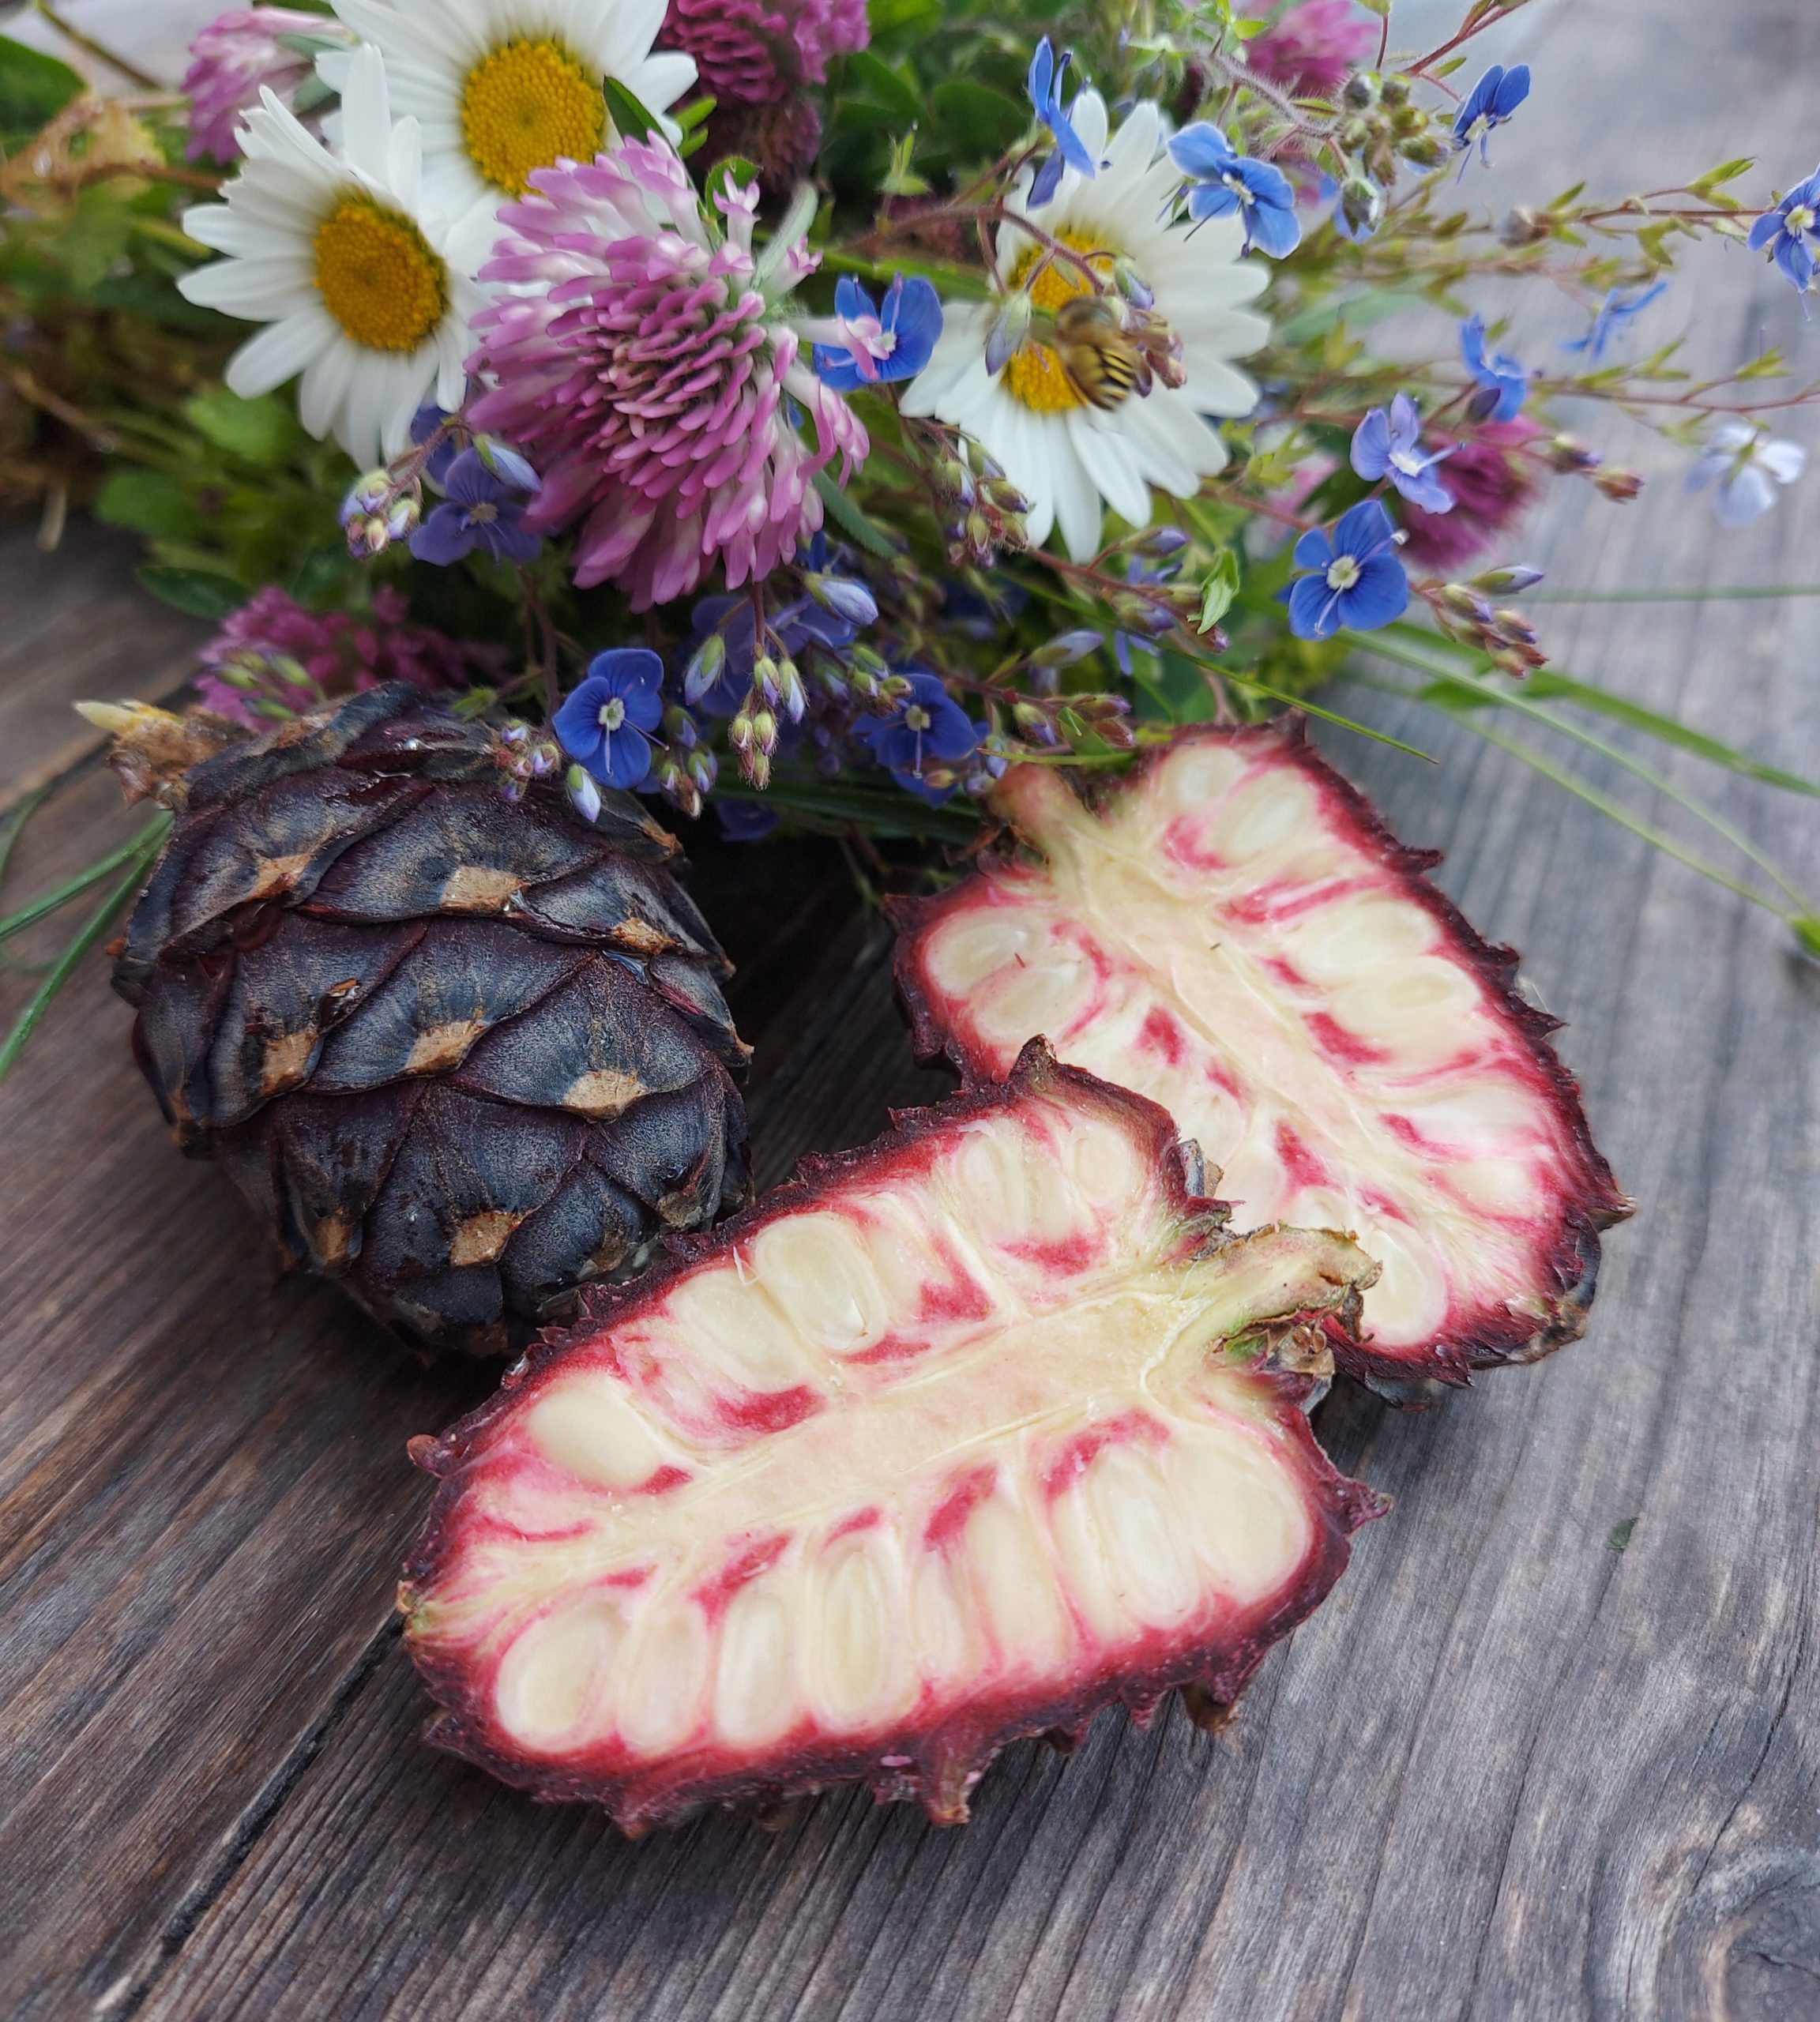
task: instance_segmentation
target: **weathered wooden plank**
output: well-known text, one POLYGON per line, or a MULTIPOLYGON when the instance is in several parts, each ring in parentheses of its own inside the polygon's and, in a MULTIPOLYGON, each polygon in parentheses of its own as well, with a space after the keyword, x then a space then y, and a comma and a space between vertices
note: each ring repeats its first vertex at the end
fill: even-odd
POLYGON ((16 517, 0 539, 0 609, 7 621, 0 633, 0 761, 6 781, 2 806, 63 773, 101 742, 70 708, 79 698, 161 700, 190 676, 195 648, 212 628, 155 602, 137 587, 131 572, 139 552, 137 539, 87 521, 72 521, 57 550, 47 554, 16 517))
MULTIPOLYGON (((0 1292, 27 1347, 0 1391, 0 1526, 42 1519, 1 1572, 11 1648, 0 1649, 6 1832, 7 2002, 22 2013, 77 2012, 109 1990, 146 2015, 956 2016, 1809 2016, 1820 1968, 1813 1543, 1820 1508, 1813 1392, 1820 972, 1789 957, 1773 923, 1623 838, 1471 739, 1412 714, 1385 720, 1446 758, 1441 772, 1352 742, 1338 754, 1412 841, 1454 844, 1442 879, 1487 930, 1523 945, 1640 1220, 1615 1236, 1589 1341, 1415 1419, 1342 1393, 1319 1422, 1339 1460, 1398 1495, 1331 1601, 1265 1670, 1232 1735, 1212 1743, 1171 1712, 1149 1735, 1105 1719, 1072 1762, 1019 1749, 987 1780, 964 1833, 839 1795, 806 1806, 780 1835, 724 1816, 628 1847, 588 1814, 533 1806, 417 1744, 422 1704, 382 1610, 412 1497, 395 1441, 453 1410, 412 1370, 378 1377, 342 1319, 282 1291, 269 1338, 242 1311, 263 1289, 227 1190, 157 1142, 97 991, 39 1070, 58 1107, 7 1119, 68 1141, 36 1153, 0 1292)), ((1754 0, 1724 23, 1687 1, 1650 10, 1567 9, 1524 120, 1498 136, 1499 191, 1551 188, 1600 158, 1623 186, 1733 147, 1739 107, 1764 135, 1788 134, 1820 28, 1784 0, 1754 0)), ((1819 613, 1797 604, 1552 614, 1563 660, 1787 762, 1820 766, 1819 613)), ((1529 547, 1562 584, 1805 578, 1818 512, 1797 491, 1771 537, 1723 549, 1668 485, 1622 514, 1574 492, 1529 547)), ((773 1092, 765 1164, 868 1134, 885 1107, 939 1084, 910 1069, 875 973, 841 1003, 773 1092)), ((1703 343, 1735 355, 1799 325, 1794 302, 1735 259, 1711 266, 1703 343)), ((1716 799, 1820 885, 1810 811, 1719 780, 1716 799)))
MULTIPOLYGON (((99 960, 72 987, 0 1097, 0 1299, 9 1351, 0 1385, 0 2006, 21 2016, 129 2005, 245 1836, 265 1817, 385 1634, 397 1562, 421 1516, 426 1486, 401 1460, 404 1439, 487 1392, 495 1374, 455 1363, 426 1370, 324 1287, 277 1281, 264 1238, 220 1173, 177 1158, 127 1054, 127 1010, 110 995, 99 960)), ((754 907, 749 854, 708 844, 701 897, 737 950, 757 957, 732 994, 761 1035, 759 1080, 852 961, 859 939, 851 881, 832 847, 785 844, 789 903, 754 907)), ((43 890, 132 829, 111 776, 95 767, 41 814, 21 844, 10 890, 43 890)), ((48 952, 83 915, 80 904, 31 937, 29 950, 48 952)), ((36 979, 0 973, 0 1019, 13 1015, 36 979)))

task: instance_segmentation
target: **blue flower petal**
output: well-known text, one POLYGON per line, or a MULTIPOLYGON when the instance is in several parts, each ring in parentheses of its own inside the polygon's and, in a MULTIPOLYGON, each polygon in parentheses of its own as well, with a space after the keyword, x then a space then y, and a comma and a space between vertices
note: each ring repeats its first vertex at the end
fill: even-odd
POLYGON ((604 784, 623 790, 634 787, 649 774, 651 765, 651 746, 641 731, 626 727, 611 734, 604 739, 604 764, 597 763, 588 768, 604 784))
POLYGON ((909 378, 920 372, 927 363, 943 329, 943 316, 939 297, 934 284, 923 276, 913 276, 905 283, 894 322, 897 344, 890 359, 882 365, 882 375, 892 378, 909 378))
POLYGON ((1248 236, 1253 246, 1269 257, 1283 258, 1296 248, 1302 235, 1300 221, 1292 206, 1280 207, 1273 203, 1260 201, 1247 213, 1248 236))
POLYGON ((449 566, 464 557, 478 544, 479 536, 472 527, 466 513, 458 504, 446 502, 438 504, 411 536, 408 546, 414 558, 435 566, 449 566))
POLYGON ((1505 71, 1491 96, 1491 108, 1493 117, 1498 120, 1507 119, 1529 96, 1531 86, 1531 74, 1528 65, 1518 64, 1505 71))
POLYGON ((1239 193, 1218 183, 1203 183, 1193 186, 1189 191, 1187 208, 1191 219, 1197 222, 1231 213, 1241 208, 1242 200, 1239 193))
POLYGON ((1188 126, 1171 138, 1167 147, 1170 157, 1187 175, 1198 179, 1216 179, 1239 158, 1222 130, 1208 122, 1198 122, 1188 126))
POLYGON ((1352 468, 1362 478, 1372 482, 1383 477, 1388 467, 1391 444, 1390 423, 1384 409, 1374 408, 1366 415, 1354 433, 1349 450, 1352 468))
POLYGON ((1393 551, 1376 553, 1363 560, 1359 581, 1338 597, 1338 622, 1354 630, 1374 630, 1393 621, 1407 609, 1409 594, 1406 573, 1393 551))
POLYGON ((1298 539, 1292 558, 1297 568, 1323 569, 1334 559, 1334 550, 1325 528, 1317 528, 1307 530, 1298 539))
POLYGON ((875 316, 878 312, 868 293, 855 278, 850 276, 841 276, 837 284, 835 298, 837 315, 850 321, 862 316, 875 316))
POLYGON ((1291 586, 1288 595, 1288 613, 1291 631, 1298 637, 1316 640, 1329 637, 1338 626, 1337 599, 1328 588, 1323 576, 1317 573, 1303 576, 1291 586))
POLYGON ((1341 517, 1333 530, 1333 545, 1336 554, 1350 554, 1362 561, 1392 543, 1395 530, 1383 506, 1374 498, 1357 503, 1341 517))
POLYGON ((1059 186, 1066 163, 1059 149, 1053 152, 1045 159, 1032 182, 1026 201, 1029 209, 1042 208, 1052 199, 1059 186))
POLYGON ((1747 245, 1750 250, 1758 250, 1783 231, 1788 202, 1776 210, 1766 212, 1753 223, 1747 235, 1747 245))

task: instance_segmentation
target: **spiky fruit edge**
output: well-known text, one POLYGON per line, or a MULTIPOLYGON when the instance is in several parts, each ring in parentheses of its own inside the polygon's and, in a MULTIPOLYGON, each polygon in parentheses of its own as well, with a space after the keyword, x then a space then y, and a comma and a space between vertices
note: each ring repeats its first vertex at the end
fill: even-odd
MULTIPOLYGON (((919 1054, 945 1054, 967 1074, 999 1073, 1034 1029, 1041 1029, 1065 1060, 1134 1084, 1172 1111, 1183 1133, 1198 1137, 1243 1220, 1335 1220, 1356 1231, 1367 1252, 1386 1262, 1383 1243, 1395 1241, 1360 1197, 1371 1176, 1353 1172, 1348 1200, 1322 1216, 1295 1204, 1293 1189, 1235 1155, 1189 1072, 1201 1065, 1243 1088, 1253 1067, 1243 1046, 1227 1047, 1205 1030, 1187 1034, 1186 1068, 1146 1057, 1150 1028, 1116 1031, 1099 1011, 986 1032, 976 1018, 990 977, 972 991, 943 987, 931 968, 937 938, 961 922, 1053 896, 1051 872, 1019 860, 1020 844, 1041 855, 1084 840, 1066 832, 1071 809, 1096 840, 1122 811, 1165 798, 1170 770, 1198 763, 1194 754, 1218 752, 1238 760, 1234 794, 1271 770, 1291 773, 1307 787, 1307 814, 1347 851, 1368 893, 1419 907, 1435 931, 1421 958, 1439 957, 1474 980, 1485 1046, 1506 1088, 1526 1090, 1555 1200, 1545 1233, 1531 1247, 1525 1282, 1468 1301, 1410 1340, 1391 1340, 1373 1321, 1393 1289, 1390 1282, 1367 1303, 1363 1339, 1335 1340, 1340 1367, 1397 1401, 1418 1402, 1483 1369, 1536 1359, 1583 1332, 1598 1273, 1600 1232, 1630 1212, 1590 1136, 1576 1084, 1547 1041, 1560 1023, 1515 994, 1516 952, 1487 943, 1425 875, 1439 857, 1400 844, 1367 800, 1308 746, 1304 720, 1292 715, 1268 725, 1232 729, 1198 726, 1145 753, 1124 776, 1077 791, 1050 768, 1013 767, 999 786, 992 806, 1009 831, 961 883, 935 897, 887 901, 899 934, 895 975, 919 1054)), ((1276 995, 1309 1022, 1310 1061, 1334 1048, 1326 1072, 1342 1073, 1347 1056, 1373 1048, 1336 1024, 1321 991, 1303 977, 1275 983, 1260 959, 1248 973, 1247 987, 1276 995)), ((1318 882, 1292 881, 1275 901, 1264 885, 1247 890, 1220 916, 1234 939, 1246 908, 1252 925, 1292 930, 1321 894, 1318 882)), ((1188 948, 1207 915, 1184 901, 1170 953, 1188 948)), ((1208 821, 1219 820, 1222 802, 1213 794, 1208 821)), ((1295 863, 1293 834, 1279 854, 1295 863)), ((1197 1005, 1216 1021, 1220 1004, 1197 1005)), ((1495 1218, 1487 1209, 1483 1225, 1495 1237, 1495 1218)))
MULTIPOLYGON (((1303 1408, 1326 1366, 1326 1336, 1356 1321, 1358 1290, 1371 1267, 1344 1238, 1282 1229, 1232 1238, 1222 1206, 1189 1191, 1170 1119, 1155 1104, 1059 1064, 1033 1044, 1007 1081, 967 1086, 935 1108, 893 1117, 893 1131, 861 1150, 804 1163, 800 1177, 710 1236, 679 1238, 675 1255, 634 1284, 591 1289, 588 1319, 549 1336, 509 1372, 499 1394, 438 1439, 413 1441, 413 1457, 441 1481, 424 1534, 405 1569, 406 1645, 443 1708, 430 1738, 522 1788, 548 1799, 594 1799, 634 1833, 705 1802, 766 1803, 842 1780, 865 1780, 879 1799, 915 1798, 939 1822, 966 1817, 966 1795, 995 1753, 1013 1738, 1044 1734, 1078 1737, 1099 1709, 1122 1702, 1141 1721, 1171 1689, 1182 1689, 1194 1716, 1214 1725, 1273 1643, 1313 1610, 1344 1569, 1351 1532, 1388 1505, 1321 1454, 1303 1408), (991 1226, 992 1207, 943 1235, 906 1267, 917 1287, 914 1325, 936 1345, 885 1324, 890 1295, 881 1276, 870 1331, 879 1338, 845 1356, 823 1351, 810 1374, 820 1400, 805 1411, 799 1384, 769 1396, 704 1389, 746 1334, 736 1326, 690 1362, 662 1359, 679 1337, 679 1295, 792 1283, 780 1244, 814 1236, 816 1282, 825 1288, 831 1240, 883 1227, 877 1247, 852 1254, 879 1260, 913 1248, 919 1186, 933 1201, 976 1152, 991 1164, 1006 1148, 1050 1142, 1064 1128, 1077 1156, 1096 1145, 1101 1176, 1122 1160, 1136 1178, 1104 1231, 1032 1248, 1032 1238, 981 1233, 991 1226), (1118 1578, 1058 1528, 1085 1521, 1081 1509, 1122 1506, 1096 1467, 1149 1468, 1141 1479, 1180 1482, 1177 1468, 1199 1468, 1203 1494, 1262 1468, 1273 1486, 1254 1490, 1251 1521, 1292 1497, 1306 1532, 1274 1537, 1294 1558, 1235 1600, 1205 1569, 1209 1547, 1164 1542, 1160 1553, 1201 1583, 1175 1627, 1159 1627, 1114 1606, 1092 1583, 1118 1578), (747 1455, 768 1439, 797 1437, 776 1464, 782 1486, 823 1482, 841 1460, 859 1470, 850 1509, 831 1488, 829 1509, 793 1537, 758 1522, 716 1532, 705 1524, 711 1550, 692 1564, 687 1535, 654 1603, 627 1619, 636 1567, 595 1553, 588 1580, 558 1584, 512 1615, 497 1592, 566 1548, 582 1557, 591 1520, 661 1530, 662 1497, 685 1485, 679 1458, 698 1462, 715 1438, 747 1455), (1046 1444, 1015 1419, 1002 1448, 979 1443, 972 1461, 943 1469, 942 1449, 917 1475, 902 1439, 878 1476, 863 1471, 863 1413, 885 1424, 893 1398, 1043 1379, 1043 1371, 1081 1417, 1046 1444), (826 1601, 835 1579, 863 1557, 872 1569, 905 1549, 892 1648, 915 1657, 913 1697, 856 1724, 827 1715, 844 1618, 826 1601), (1038 1539, 1039 1584, 1059 1596, 1066 1655, 1020 1671, 1016 1636, 982 1597, 993 1551, 979 1541, 1011 1538, 1001 1521, 1005 1507, 1025 1545, 1038 1539), (749 1625, 793 1593, 828 1618, 814 1635, 799 1638, 776 1688, 789 1717, 762 1742, 727 1738, 735 1716, 776 1718, 767 1688, 748 1691, 728 1619, 735 1604, 749 1625), (628 1731, 662 1638, 718 1635, 683 1685, 656 1695, 694 1708, 676 1738, 639 1753, 628 1731), (1141 1396, 1153 1423, 1106 1404, 1107 1383, 1077 1397, 1065 1385, 1100 1355, 1137 1355, 1138 1315, 1171 1316, 1170 1347, 1191 1336, 1179 1366, 1164 1349, 1147 1368, 1141 1396), (575 1468, 588 1412, 634 1401, 641 1412, 643 1480, 585 1488, 575 1468), (1126 1287, 1127 1324, 1071 1336, 1063 1288, 1066 1257, 1112 1257, 1126 1287), (959 1688, 931 1683, 930 1653, 908 1626, 917 1595, 952 1592, 977 1667, 959 1688), (1182 1324, 1190 1287, 1199 1286, 1205 1317, 1250 1285, 1282 1283, 1245 1327, 1216 1332, 1182 1324), (1016 1300, 1043 1353, 1019 1359, 1002 1344, 1014 1340, 1017 1314, 995 1337, 1002 1351, 975 1357, 995 1289, 1008 1313, 1016 1300), (1179 1402, 1173 1432, 1159 1400, 1172 1384, 1197 1383, 1203 1419, 1179 1402), (1031 1472, 1030 1518, 1006 1453, 1024 1457, 1031 1472), (1096 1650, 1088 1598, 1106 1621, 1126 1624, 1096 1650), (916 1360, 919 1386, 891 1374, 906 1355, 916 1360), (1236 1361, 1220 1361, 1215 1347, 1247 1336, 1236 1361), (1144 1308, 1144 1272, 1169 1290, 1144 1308), (675 1398, 698 1400, 692 1426, 675 1398), (555 1479, 550 1448, 569 1456, 555 1479), (1153 1221, 1160 1233, 1147 1251, 1142 1231, 1153 1221), (926 1274, 933 1259, 942 1276, 934 1291, 926 1274), (1062 1346, 1077 1339, 1080 1372, 1062 1346)), ((1032 1168, 1029 1201, 1066 1199, 1032 1168)), ((806 1362, 812 1315, 792 1338, 806 1362)))

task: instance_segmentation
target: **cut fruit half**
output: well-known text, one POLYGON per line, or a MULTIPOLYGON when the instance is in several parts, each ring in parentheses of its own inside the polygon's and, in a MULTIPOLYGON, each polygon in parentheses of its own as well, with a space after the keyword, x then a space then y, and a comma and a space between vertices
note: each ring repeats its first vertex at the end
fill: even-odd
POLYGON ((996 790, 995 810, 1041 861, 1002 852, 938 899, 897 903, 897 979, 923 1052, 944 1050, 970 1073, 1004 1074, 1032 1035, 1045 1035, 1062 1059, 1150 1096, 1200 1145, 1242 1220, 1348 1228, 1381 1266, 1361 1341, 1335 1340, 1340 1366, 1393 1396, 1414 1397, 1477 1369, 1536 1357, 1582 1332, 1600 1257, 1598 1232, 1628 1212, 1589 1134, 1575 1085, 1545 1041, 1555 1023, 1511 994, 1515 954, 1487 945, 1422 874, 1435 860, 1400 846, 1359 795, 1315 755, 1295 720, 1263 727, 1186 731, 1089 806, 1050 768, 1014 767, 996 790))
POLYGON ((1302 1410, 1329 1364, 1326 1329, 1349 1327, 1373 1267, 1344 1236, 1279 1227, 1232 1238, 1221 1207, 1190 1193, 1171 1120, 1152 1103, 1063 1067, 1036 1046, 998 1084, 905 1116, 873 1146, 824 1162, 636 1286, 588 1295, 594 1317, 520 1363, 497 1399, 415 1456, 442 1482, 400 1594, 408 1647, 444 1712, 431 1738, 541 1796, 597 1799, 633 1832, 703 1801, 780 1797, 855 1778, 955 1822, 984 1766, 1013 1738, 1080 1730, 1115 1701, 1145 1718, 1172 1687, 1206 1720, 1230 1705, 1269 1646, 1318 1604, 1345 1565, 1350 1532, 1382 1505, 1320 1454, 1302 1410))

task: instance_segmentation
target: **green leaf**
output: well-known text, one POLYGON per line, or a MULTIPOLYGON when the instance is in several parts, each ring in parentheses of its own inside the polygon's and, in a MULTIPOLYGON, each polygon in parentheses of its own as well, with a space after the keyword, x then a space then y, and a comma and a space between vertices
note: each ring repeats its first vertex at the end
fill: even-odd
POLYGON ((942 24, 941 0, 871 0, 867 9, 869 39, 873 45, 897 40, 908 43, 923 39, 942 24))
POLYGON ((602 89, 611 122, 622 140, 645 141, 654 132, 661 133, 660 121, 625 85, 610 75, 603 79, 602 89))
POLYGON ((1205 581, 1201 610, 1197 622, 1197 631, 1203 636, 1212 630, 1230 610, 1239 593, 1241 578, 1237 554, 1231 548, 1221 549, 1205 581))
POLYGON ((999 156, 1019 140, 1029 122, 1027 110, 1001 92, 967 79, 951 79, 935 87, 930 100, 947 142, 963 159, 990 160, 999 156))
POLYGON ((78 73, 55 58, 9 38, 0 37, 0 150, 9 152, 33 137, 81 94, 85 86, 78 73))
POLYGON ((849 58, 847 73, 855 99, 874 103, 899 125, 914 124, 922 115, 921 97, 914 86, 869 49, 856 51, 849 58))
POLYGON ((216 446, 259 468, 276 467, 286 461, 300 443, 302 432, 290 404, 271 394, 245 400, 223 386, 196 395, 184 404, 185 415, 205 438, 216 446))
POLYGON ((841 489, 825 470, 816 472, 814 483, 828 513, 843 532, 865 551, 881 558, 894 558, 899 551, 886 534, 841 489))
POLYGON ((137 571, 140 584, 161 601, 189 614, 210 620, 223 619, 246 602, 249 593, 245 586, 228 575, 190 568, 147 564, 137 571))
POLYGON ((1622 1554, 1630 1543, 1638 1518, 1634 1516, 1623 1520, 1613 1526, 1606 1540, 1607 1548, 1615 1553, 1622 1554))
POLYGON ((102 521, 143 533, 195 538, 205 532, 205 524, 182 481, 170 473, 139 468, 126 468, 112 471, 96 499, 93 509, 102 521))
POLYGON ((746 187, 759 180, 758 164, 742 156, 730 156, 720 158, 709 170, 704 184, 704 201, 709 212, 713 211, 716 197, 733 186, 746 187))

